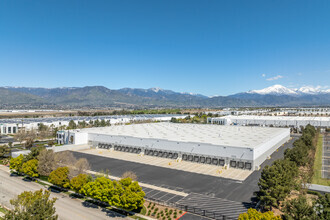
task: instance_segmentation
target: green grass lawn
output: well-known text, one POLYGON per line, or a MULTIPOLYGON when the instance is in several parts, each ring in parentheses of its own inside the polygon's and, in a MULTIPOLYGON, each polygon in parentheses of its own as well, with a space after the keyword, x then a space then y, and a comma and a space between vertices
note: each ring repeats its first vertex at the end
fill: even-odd
POLYGON ((314 165, 314 175, 312 181, 313 184, 323 185, 328 186, 330 186, 330 180, 329 180, 322 178, 321 170, 322 168, 322 163, 323 139, 323 135, 320 134, 318 140, 316 150, 315 160, 314 165))

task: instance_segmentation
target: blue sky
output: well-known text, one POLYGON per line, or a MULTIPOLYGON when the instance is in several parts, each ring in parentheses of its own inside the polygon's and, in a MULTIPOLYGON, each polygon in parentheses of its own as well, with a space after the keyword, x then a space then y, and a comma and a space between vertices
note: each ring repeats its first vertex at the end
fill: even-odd
POLYGON ((292 87, 298 87, 306 85, 318 86, 330 86, 330 1, 278 0, 274 1, 204 0, 197 1, 171 0, 162 1, 124 0, 117 1, 105 0, 69 0, 48 0, 20 1, 0 0, 0 86, 16 86, 49 87, 101 85, 114 89, 126 87, 139 88, 159 87, 176 91, 200 93, 207 95, 226 95, 253 89, 259 89, 276 84, 292 87))

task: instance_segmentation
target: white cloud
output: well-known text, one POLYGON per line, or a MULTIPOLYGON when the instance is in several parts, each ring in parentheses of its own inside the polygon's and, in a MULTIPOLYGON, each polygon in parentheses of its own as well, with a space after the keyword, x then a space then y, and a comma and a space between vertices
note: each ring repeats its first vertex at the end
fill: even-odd
POLYGON ((283 78, 283 76, 279 75, 272 77, 265 80, 270 81, 277 80, 283 78))
POLYGON ((266 77, 266 74, 262 74, 262 77, 266 77))

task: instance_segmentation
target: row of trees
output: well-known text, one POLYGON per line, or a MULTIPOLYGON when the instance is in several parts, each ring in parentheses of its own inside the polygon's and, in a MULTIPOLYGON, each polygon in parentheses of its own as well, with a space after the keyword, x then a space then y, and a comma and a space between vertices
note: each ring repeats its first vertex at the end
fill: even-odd
POLYGON ((76 123, 72 120, 71 120, 66 128, 67 129, 75 129, 80 128, 97 127, 101 127, 110 126, 110 120, 103 120, 105 119, 100 120, 98 119, 94 121, 92 120, 88 121, 90 122, 83 121, 76 123))
POLYGON ((84 158, 76 159, 71 152, 61 152, 55 153, 51 150, 47 150, 41 147, 37 148, 33 148, 29 154, 25 156, 21 155, 16 158, 12 158, 10 162, 10 169, 19 173, 23 173, 31 177, 48 176, 48 181, 58 187, 71 189, 77 193, 82 194, 89 197, 109 204, 115 206, 129 210, 133 210, 142 208, 145 194, 142 190, 137 181, 131 180, 136 178, 135 173, 126 172, 123 176, 121 180, 117 181, 108 179, 105 175, 96 177, 94 178, 86 173, 90 168, 88 161, 84 158))
POLYGON ((259 191, 257 194, 262 206, 266 210, 270 210, 274 207, 279 208, 284 212, 283 218, 288 219, 329 219, 330 212, 326 209, 322 209, 322 212, 317 212, 315 207, 325 207, 326 203, 329 203, 329 194, 324 197, 321 196, 316 200, 312 202, 307 202, 306 195, 306 184, 311 181, 311 177, 313 176, 313 165, 315 153, 315 143, 314 141, 317 137, 317 132, 313 126, 307 125, 303 132, 301 137, 293 143, 293 148, 285 150, 284 159, 277 160, 270 166, 266 166, 263 170, 258 184, 259 186, 259 191), (298 191, 300 195, 295 199, 287 198, 293 190, 298 191))
POLYGON ((188 116, 183 119, 179 119, 173 118, 172 117, 170 121, 173 123, 198 123, 203 124, 207 123, 207 117, 209 117, 208 115, 204 114, 198 114, 192 117, 190 116, 188 116))
POLYGON ((84 172, 84 170, 89 170, 90 166, 88 162, 84 157, 78 160, 73 156, 71 152, 66 152, 68 151, 55 153, 54 154, 53 150, 47 150, 43 147, 33 147, 28 155, 23 156, 22 154, 19 156, 10 160, 10 169, 15 171, 19 173, 23 173, 31 177, 48 176, 55 170, 60 167, 65 166, 70 166, 70 175, 74 176, 84 172))

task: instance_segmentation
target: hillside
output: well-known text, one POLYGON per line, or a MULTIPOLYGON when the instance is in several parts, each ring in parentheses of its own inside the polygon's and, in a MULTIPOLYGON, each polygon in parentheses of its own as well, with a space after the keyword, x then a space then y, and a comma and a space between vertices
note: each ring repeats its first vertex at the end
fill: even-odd
POLYGON ((38 107, 42 106, 58 108, 91 107, 91 108, 104 107, 134 108, 163 107, 250 107, 267 106, 271 107, 296 106, 330 106, 330 93, 327 91, 318 91, 304 88, 294 90, 278 85, 273 86, 260 90, 254 90, 227 96, 222 96, 208 97, 200 94, 182 93, 158 88, 144 89, 125 88, 117 90, 112 90, 102 86, 71 87, 65 88, 38 88, 16 87, 4 87, 0 88, 0 108, 17 107, 38 107))

